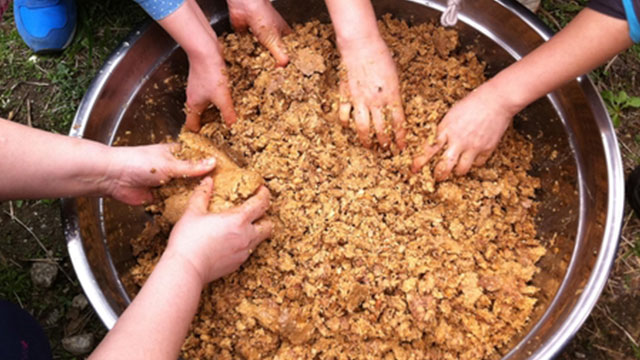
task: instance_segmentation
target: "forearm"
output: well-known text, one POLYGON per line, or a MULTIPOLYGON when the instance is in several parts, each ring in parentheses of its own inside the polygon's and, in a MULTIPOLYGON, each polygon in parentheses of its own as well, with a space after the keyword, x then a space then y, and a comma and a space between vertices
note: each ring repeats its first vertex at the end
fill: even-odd
POLYGON ((4 119, 0 119, 0 152, 2 156, 0 163, 0 200, 31 198, 62 197, 71 197, 85 195, 96 195, 100 194, 104 185, 104 177, 107 172, 110 160, 109 147, 99 143, 55 134, 21 125, 4 119))
POLYGON ((177 359, 191 322, 196 312, 203 283, 199 274, 189 262, 174 253, 167 251, 163 255, 150 276, 132 303, 121 316, 114 327, 91 355, 90 359, 177 359))
POLYGON ((217 37, 211 26, 208 23, 204 15, 194 0, 186 0, 178 9, 168 16, 158 22, 184 50, 187 54, 190 62, 197 61, 203 61, 214 58, 210 55, 218 52, 218 48, 217 37))
POLYGON ((370 0, 353 0, 349 1, 339 0, 325 0, 335 30, 338 47, 342 47, 349 46, 349 43, 361 41, 364 39, 370 39, 380 36, 374 11, 370 0))
POLYGON ((585 9, 570 23, 550 40, 517 62, 501 72, 482 86, 491 88, 493 92, 499 94, 495 101, 503 101, 505 106, 513 115, 532 102, 575 78, 592 70, 625 49, 632 45, 626 21, 607 16, 590 9, 585 9))

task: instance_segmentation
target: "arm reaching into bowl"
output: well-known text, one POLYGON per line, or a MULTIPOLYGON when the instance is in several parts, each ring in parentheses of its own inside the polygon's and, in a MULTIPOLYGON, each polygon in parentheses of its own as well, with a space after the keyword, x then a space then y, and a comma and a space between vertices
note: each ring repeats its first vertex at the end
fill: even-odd
POLYGON ((442 158, 435 167, 434 176, 437 181, 445 180, 453 171, 456 175, 464 175, 474 166, 481 166, 489 159, 512 120, 513 116, 537 99, 594 68, 632 45, 627 21, 607 15, 586 7, 566 27, 547 42, 479 87, 453 106, 438 126, 435 144, 424 143, 423 153, 414 158, 412 169, 416 173, 437 153, 444 149, 442 158))
MULTIPOLYGON (((136 0, 180 45, 187 54, 190 64, 187 86, 187 100, 185 106, 187 128, 192 131, 200 130, 201 115, 212 103, 218 108, 225 123, 230 126, 237 121, 223 59, 221 46, 213 29, 195 0, 136 0)), ((276 60, 277 65, 284 66, 289 61, 280 36, 291 32, 288 25, 276 11, 268 0, 228 0, 231 22, 237 31, 245 31, 249 27, 263 45, 268 48, 276 60)))
POLYGON ((167 247, 149 278, 131 304, 92 354, 89 359, 176 359, 197 309, 201 291, 210 282, 234 271, 245 261, 256 246, 270 235, 272 224, 261 219, 269 205, 269 191, 263 187, 256 194, 242 205, 225 213, 209 214, 207 210, 212 191, 213 181, 208 176, 201 183, 191 197, 187 211, 171 232, 167 247))
POLYGON ((201 176, 211 171, 215 165, 215 161, 209 159, 198 163, 193 163, 176 159, 171 152, 171 145, 156 145, 132 147, 110 147, 100 143, 51 133, 28 127, 0 118, 0 152, 2 156, 0 163, 0 201, 11 199, 89 196, 109 196, 132 205, 138 205, 151 200, 150 187, 158 186, 174 177, 189 176, 201 176))
MULTIPOLYGON (((168 14, 163 12, 156 14, 151 6, 157 3, 152 0, 139 2, 145 9, 174 39, 186 52, 189 62, 189 72, 186 91, 187 99, 185 104, 186 120, 186 126, 189 130, 196 131, 200 130, 200 116, 213 103, 218 108, 225 123, 230 127, 236 120, 236 116, 231 95, 228 78, 225 72, 225 65, 220 44, 215 33, 199 7, 194 0, 174 0, 178 2, 182 1, 181 5, 168 14)), ((168 0, 165 4, 172 2, 168 0)))
POLYGON ((366 147, 371 147, 370 130, 372 124, 378 141, 384 147, 389 147, 391 140, 386 131, 386 117, 390 120, 398 149, 404 149, 406 132, 404 125, 405 120, 395 64, 388 48, 379 32, 374 12, 370 0, 345 1, 341 0, 325 0, 335 28, 337 43, 346 72, 347 79, 341 79, 339 117, 343 124, 347 123, 353 110, 357 133, 362 144, 366 147))

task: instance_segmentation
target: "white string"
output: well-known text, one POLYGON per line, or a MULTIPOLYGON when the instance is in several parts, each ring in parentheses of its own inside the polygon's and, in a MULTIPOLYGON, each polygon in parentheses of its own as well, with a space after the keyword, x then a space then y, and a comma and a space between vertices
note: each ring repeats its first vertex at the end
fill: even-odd
POLYGON ((460 9, 462 0, 447 0, 447 7, 443 13, 440 20, 443 26, 453 26, 457 23, 458 17, 458 13, 460 9))

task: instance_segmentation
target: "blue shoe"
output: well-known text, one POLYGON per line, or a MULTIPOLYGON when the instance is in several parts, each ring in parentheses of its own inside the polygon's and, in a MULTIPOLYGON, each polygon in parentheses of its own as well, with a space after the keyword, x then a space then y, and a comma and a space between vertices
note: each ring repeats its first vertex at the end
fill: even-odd
POLYGON ((73 38, 76 29, 77 17, 77 10, 75 0, 14 0, 14 13, 15 21, 18 32, 26 44, 36 53, 46 53, 59 52, 68 46, 73 38))

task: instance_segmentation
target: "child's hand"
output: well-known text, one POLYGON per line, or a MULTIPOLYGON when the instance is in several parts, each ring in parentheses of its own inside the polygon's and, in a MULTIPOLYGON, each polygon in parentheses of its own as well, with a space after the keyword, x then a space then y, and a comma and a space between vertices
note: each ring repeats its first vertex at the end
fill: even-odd
POLYGON ((213 158, 197 162, 179 160, 173 156, 171 149, 172 145, 165 144, 133 147, 115 147, 109 148, 109 164, 105 176, 99 180, 100 184, 101 194, 110 196, 115 199, 131 205, 139 205, 153 200, 149 187, 155 187, 167 182, 172 178, 184 176, 189 177, 205 175, 215 167, 215 159, 213 158))
POLYGON ((497 146, 502 136, 508 127, 515 112, 510 110, 501 103, 501 98, 489 89, 487 83, 471 93, 452 107, 438 126, 435 145, 424 144, 424 154, 415 157, 412 166, 412 171, 417 172, 439 151, 446 145, 446 149, 441 159, 435 167, 434 176, 437 181, 445 180, 453 170, 456 175, 465 175, 473 165, 478 166, 484 165, 497 146))
POLYGON ((291 33, 291 29, 278 12, 274 9, 269 0, 227 0, 231 22, 236 32, 243 32, 250 28, 252 32, 260 42, 264 46, 269 50, 276 60, 277 66, 285 66, 289 61, 281 36, 291 33))
POLYGON ((249 199, 243 204, 224 213, 214 214, 208 213, 208 206, 213 188, 213 180, 207 176, 195 190, 184 215, 172 230, 167 247, 166 253, 177 255, 188 261, 200 276, 203 285, 224 276, 238 269, 260 243, 271 235, 272 223, 265 220, 258 221, 265 213, 269 205, 270 196, 269 192, 265 187, 261 187, 256 195, 249 199))
POLYGON ((189 56, 189 72, 186 92, 187 98, 185 106, 186 118, 186 127, 190 130, 195 132, 199 131, 201 118, 202 113, 213 103, 220 111, 221 116, 227 126, 231 126, 236 120, 236 114, 234 109, 228 80, 225 70, 225 63, 222 57, 219 43, 215 42, 210 45, 210 50, 202 53, 189 56))
POLYGON ((390 143, 389 135, 385 132, 386 124, 386 117, 389 116, 395 136, 395 141, 400 149, 404 149, 406 132, 404 125, 405 118, 403 112, 396 69, 391 53, 381 37, 377 35, 369 39, 358 39, 357 41, 339 42, 339 46, 344 66, 346 67, 348 82, 345 84, 345 79, 341 79, 339 117, 343 125, 347 124, 353 106, 356 128, 360 141, 366 147, 371 147, 370 134, 370 124, 372 123, 379 143, 384 147, 388 147, 390 143))

